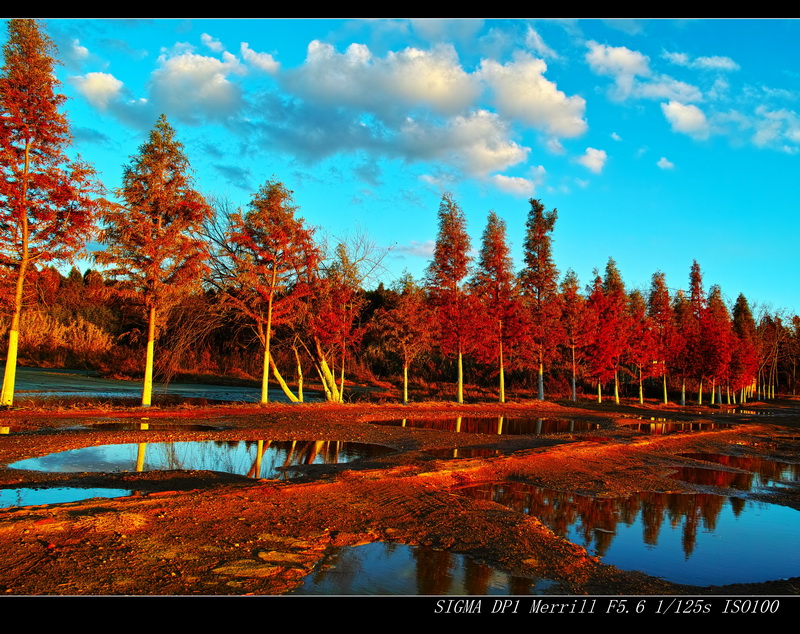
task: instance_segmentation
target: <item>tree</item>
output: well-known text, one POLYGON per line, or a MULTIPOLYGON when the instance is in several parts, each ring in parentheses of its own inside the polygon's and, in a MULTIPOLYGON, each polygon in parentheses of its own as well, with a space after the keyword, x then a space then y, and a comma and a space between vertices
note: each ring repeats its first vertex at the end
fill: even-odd
POLYGON ((576 381, 577 377, 577 350, 588 346, 592 340, 592 332, 595 326, 591 320, 591 314, 587 308, 585 298, 580 294, 578 277, 573 270, 569 269, 565 274, 561 284, 560 295, 564 345, 570 350, 571 382, 571 397, 573 401, 577 401, 576 381))
POLYGON ((231 278, 224 281, 226 293, 232 302, 256 324, 258 335, 264 347, 261 403, 268 403, 268 378, 271 363, 278 380, 291 400, 298 400, 287 388, 272 359, 270 347, 273 327, 290 319, 295 311, 300 300, 311 292, 307 281, 317 265, 321 254, 313 241, 313 231, 304 226, 303 220, 295 217, 296 207, 293 203, 291 191, 278 181, 270 180, 253 196, 246 214, 234 213, 227 238, 232 266, 231 278))
POLYGON ((154 349, 158 317, 197 284, 207 269, 207 248, 199 233, 212 212, 210 205, 192 186, 189 162, 166 117, 162 114, 146 141, 124 169, 123 185, 116 193, 125 203, 111 207, 105 214, 102 241, 107 248, 96 256, 99 263, 112 266, 109 273, 128 284, 131 292, 141 298, 147 314, 148 331, 142 406, 151 405, 154 349))
POLYGON ((434 308, 437 331, 438 345, 445 354, 455 354, 457 361, 458 382, 457 389, 457 401, 463 403, 463 356, 469 347, 468 326, 469 322, 466 306, 466 295, 463 288, 463 281, 468 274, 470 241, 466 231, 466 221, 462 210, 450 194, 444 194, 439 209, 439 226, 433 259, 427 270, 426 280, 431 302, 434 308))
POLYGON ((103 202, 98 196, 102 191, 90 167, 79 160, 73 161, 65 155, 71 141, 68 120, 59 110, 66 98, 56 92, 59 83, 54 77, 55 46, 34 19, 15 19, 8 22, 8 39, 3 49, 4 63, 0 77, 0 266, 9 273, 14 286, 8 348, 0 405, 11 406, 13 401, 20 324, 26 276, 37 263, 69 260, 84 246, 94 229, 94 216, 103 202))
POLYGON ((493 211, 489 215, 486 228, 483 235, 479 260, 474 274, 469 285, 477 304, 477 308, 482 314, 483 319, 478 319, 476 328, 478 333, 476 350, 478 354, 486 359, 497 360, 499 375, 499 401, 505 403, 505 359, 504 354, 514 342, 514 336, 518 330, 514 322, 518 319, 519 311, 516 283, 512 269, 512 263, 506 238, 506 223, 493 211))
POLYGON ((408 371, 411 363, 431 346, 431 317, 424 290, 415 283, 411 276, 405 276, 398 284, 399 292, 393 306, 379 309, 375 317, 375 328, 382 341, 382 345, 399 356, 403 367, 403 404, 408 403, 408 371))
POLYGON ((674 316, 664 273, 658 271, 653 274, 648 300, 648 314, 653 335, 654 353, 654 360, 657 365, 654 369, 654 375, 662 377, 663 395, 663 404, 668 404, 667 377, 669 361, 673 358, 675 349, 678 344, 678 336, 675 326, 674 316))
POLYGON ((551 235, 557 218, 557 209, 547 212, 539 199, 529 199, 531 206, 526 224, 526 235, 523 246, 525 267, 519 275, 521 291, 529 319, 528 338, 531 342, 533 362, 538 371, 538 399, 544 401, 544 364, 554 352, 559 336, 559 310, 557 298, 558 288, 558 271, 552 259, 551 235))

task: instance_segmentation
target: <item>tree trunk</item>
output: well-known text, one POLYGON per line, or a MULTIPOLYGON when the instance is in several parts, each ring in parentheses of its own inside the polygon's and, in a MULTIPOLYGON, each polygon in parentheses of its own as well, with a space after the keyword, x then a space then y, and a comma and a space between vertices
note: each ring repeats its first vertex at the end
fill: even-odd
POLYGON ((153 373, 154 349, 156 314, 155 306, 151 306, 149 310, 148 333, 144 382, 142 396, 142 406, 147 407, 151 405, 152 395, 153 373))
POLYGON ((601 383, 598 379, 598 403, 602 403, 602 388, 601 383))
POLYGON ((544 390, 543 375, 543 363, 544 362, 540 361, 538 371, 538 400, 543 401, 545 400, 544 390))
POLYGON ((22 250, 17 277, 14 300, 14 309, 9 334, 8 348, 2 390, 0 394, 0 406, 9 407, 13 404, 18 351, 19 333, 21 317, 24 283, 29 263, 29 236, 27 198, 31 140, 27 140, 25 147, 25 158, 23 175, 22 206, 20 211, 22 242, 21 246, 22 250))
POLYGON ((459 348, 457 364, 458 362, 458 373, 457 396, 457 402, 462 405, 463 401, 463 356, 461 351, 459 348))
POLYGON ((404 362, 403 369, 403 403, 406 404, 408 403, 408 364, 404 362))
POLYGON ((575 402, 577 401, 576 388, 576 377, 575 354, 575 346, 571 346, 571 358, 572 372, 571 383, 572 401, 575 402))
POLYGON ((499 402, 504 404, 505 400, 505 392, 504 369, 502 338, 499 343, 499 402))
MULTIPOLYGON (((301 398, 293 393, 281 375, 273 359, 270 356, 269 361, 275 378, 284 393, 291 402, 301 402, 301 398)), ((266 402, 262 398, 262 403, 266 402)))
POLYGON ((662 375, 663 379, 663 401, 666 406, 668 403, 668 396, 667 383, 666 372, 662 375))
POLYGON ((619 384, 618 371, 615 370, 614 377, 614 390, 615 404, 619 405, 619 384))

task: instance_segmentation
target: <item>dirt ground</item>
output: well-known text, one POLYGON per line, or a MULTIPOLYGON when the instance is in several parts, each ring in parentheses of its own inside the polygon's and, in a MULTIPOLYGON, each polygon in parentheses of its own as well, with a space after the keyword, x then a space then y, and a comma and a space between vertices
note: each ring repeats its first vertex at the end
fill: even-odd
MULTIPOLYGON (((111 411, 17 410, 1 414, 8 435, 0 435, 0 465, 68 449, 102 444, 191 440, 340 440, 380 444, 396 451, 345 465, 311 465, 291 481, 258 479, 216 472, 153 471, 100 474, 56 474, 0 468, 0 488, 77 486, 126 488, 138 491, 134 496, 0 510, 0 591, 8 595, 204 595, 283 594, 295 589, 332 547, 384 541, 441 548, 527 580, 548 580, 548 593, 575 595, 740 594, 785 595, 800 593, 800 577, 755 584, 703 588, 680 585, 608 565, 555 534, 536 519, 495 503, 456 494, 462 486, 508 480, 600 497, 623 496, 636 492, 688 492, 704 490, 669 477, 687 459, 678 455, 689 452, 714 452, 737 456, 759 456, 792 463, 800 462, 800 402, 789 400, 747 404, 753 413, 731 413, 719 408, 666 408, 653 402, 648 405, 581 402, 578 407, 553 403, 376 405, 372 404, 233 406, 111 411), (378 419, 503 415, 594 419, 600 427, 591 431, 545 435, 492 435, 370 424, 378 419), (639 432, 621 422, 649 423, 651 419, 736 423, 732 427, 663 435, 639 432), (444 459, 434 456, 432 449, 500 448, 499 454, 480 458, 444 459), (146 416, 150 423, 174 423, 167 429, 154 424, 149 431, 110 429, 98 423, 140 420, 146 416), (193 430, 193 423, 211 424, 223 429, 193 430)), ((800 510, 800 487, 788 487, 763 494, 758 498, 800 510)))

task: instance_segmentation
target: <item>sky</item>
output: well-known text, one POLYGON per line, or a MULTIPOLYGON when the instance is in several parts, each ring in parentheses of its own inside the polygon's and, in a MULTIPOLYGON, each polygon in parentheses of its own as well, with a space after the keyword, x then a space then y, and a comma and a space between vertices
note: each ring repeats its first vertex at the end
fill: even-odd
POLYGON ((505 220, 516 269, 521 269, 525 224, 532 197, 559 213, 552 237, 554 260, 561 274, 572 268, 585 286, 613 257, 628 288, 648 291, 654 272, 663 271, 670 289, 687 288, 693 260, 699 263, 706 289, 717 283, 731 305, 742 292, 753 308, 800 313, 800 209, 800 20, 322 19, 49 19, 41 22, 58 47, 60 87, 74 138, 72 152, 92 163, 108 190, 120 187, 123 166, 129 163, 162 112, 175 129, 193 168, 196 188, 211 199, 242 208, 265 181, 276 178, 293 191, 299 215, 331 240, 366 234, 385 254, 382 272, 366 286, 389 285, 406 272, 420 280, 430 260, 438 228, 437 213, 443 192, 450 192, 464 211, 475 256, 491 210, 505 220))

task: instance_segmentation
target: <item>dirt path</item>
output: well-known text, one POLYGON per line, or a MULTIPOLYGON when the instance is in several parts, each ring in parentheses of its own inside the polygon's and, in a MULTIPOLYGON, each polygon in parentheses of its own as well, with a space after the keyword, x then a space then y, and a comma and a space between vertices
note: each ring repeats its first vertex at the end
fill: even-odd
MULTIPOLYGON (((254 480, 238 475, 204 472, 158 472, 105 474, 52 474, 0 469, 0 487, 43 486, 103 486, 129 488, 140 492, 132 497, 0 510, 0 590, 10 595, 160 594, 284 594, 298 585, 332 547, 382 541, 426 545, 460 554, 558 594, 797 594, 800 579, 718 588, 680 586, 636 572, 623 571, 604 564, 577 545, 560 538, 536 518, 485 499, 461 495, 465 487, 508 481, 604 498, 640 492, 690 492, 697 489, 669 477, 686 452, 713 452, 798 462, 800 413, 792 402, 756 406, 764 415, 735 416, 714 411, 665 411, 659 408, 569 408, 556 405, 462 406, 283 406, 147 411, 150 430, 124 429, 103 424, 141 422, 142 412, 10 412, 4 420, 12 432, 0 438, 0 464, 71 448, 110 443, 190 440, 317 439, 367 442, 392 447, 396 452, 346 465, 312 465, 298 481, 254 480), (493 435, 371 424, 370 420, 437 416, 500 414, 576 417, 594 422, 588 431, 542 435, 493 435), (642 422, 641 416, 706 422, 710 430, 662 435, 631 430, 618 422, 642 422), (436 458, 432 449, 501 449, 496 455, 455 460, 436 458), (212 429, 183 430, 193 423, 212 425, 212 429), (722 420, 740 423, 729 429, 718 428, 722 420)), ((763 498, 800 510, 798 488, 787 488, 763 498)))

